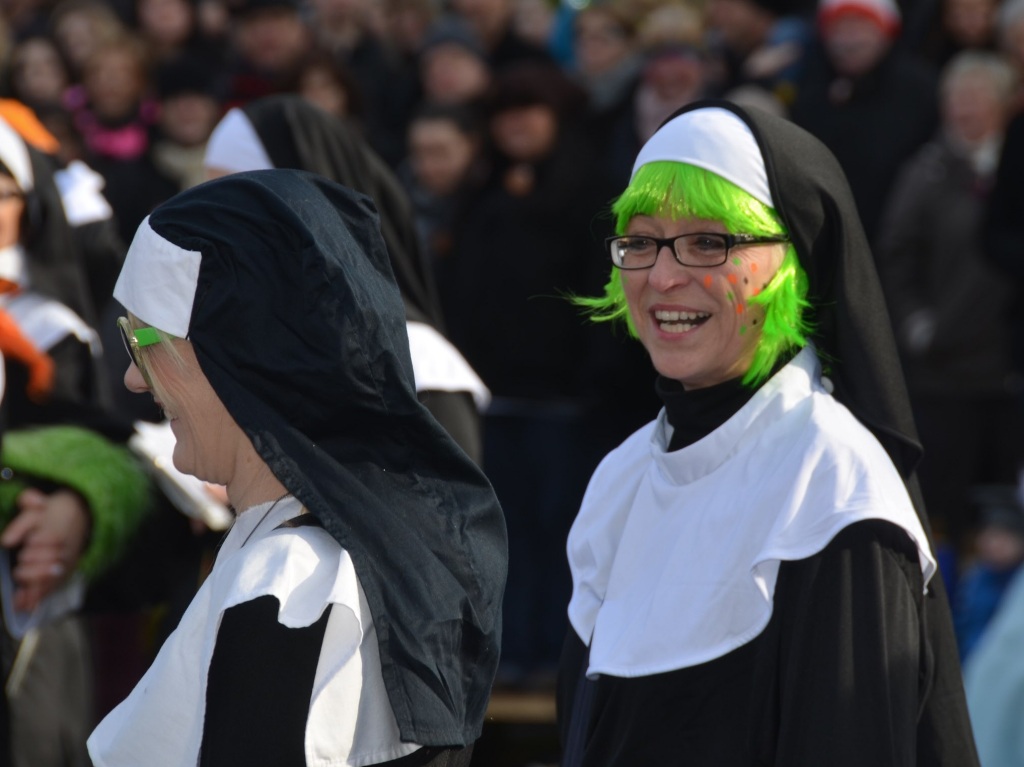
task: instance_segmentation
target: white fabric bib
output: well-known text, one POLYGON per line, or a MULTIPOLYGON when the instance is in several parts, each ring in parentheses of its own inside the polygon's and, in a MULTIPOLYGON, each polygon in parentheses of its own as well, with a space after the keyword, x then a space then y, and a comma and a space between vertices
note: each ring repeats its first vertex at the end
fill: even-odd
POLYGON ((40 351, 47 352, 70 335, 74 336, 82 343, 88 346, 92 355, 99 356, 102 350, 98 334, 70 308, 54 300, 32 292, 23 292, 0 297, 0 306, 7 310, 16 321, 24 333, 40 351))
POLYGON ((407 326, 411 358, 417 391, 427 391, 470 392, 479 411, 485 410, 491 399, 490 391, 458 350, 432 326, 420 322, 408 321, 407 326))
POLYGON ((314 526, 275 530, 280 523, 301 513, 298 502, 290 498, 280 502, 264 520, 269 503, 254 507, 241 514, 225 539, 213 569, 154 662, 132 693, 100 723, 88 740, 89 753, 97 767, 190 767, 197 764, 202 739, 207 676, 222 613, 229 608, 267 594, 280 600, 279 623, 292 628, 311 625, 333 603, 315 678, 306 730, 306 764, 360 767, 408 755, 420 746, 401 742, 384 686, 372 619, 349 554, 325 531, 314 526))
POLYGON ((642 676, 693 666, 722 656, 760 635, 771 617, 773 595, 780 562, 807 558, 822 550, 841 529, 865 519, 887 520, 903 528, 917 545, 926 585, 936 568, 926 537, 900 476, 876 438, 822 387, 815 351, 807 347, 722 426, 701 440, 676 452, 665 452, 673 433, 664 412, 607 456, 596 470, 568 539, 568 553, 574 584, 568 615, 577 634, 591 647, 589 675, 642 676))

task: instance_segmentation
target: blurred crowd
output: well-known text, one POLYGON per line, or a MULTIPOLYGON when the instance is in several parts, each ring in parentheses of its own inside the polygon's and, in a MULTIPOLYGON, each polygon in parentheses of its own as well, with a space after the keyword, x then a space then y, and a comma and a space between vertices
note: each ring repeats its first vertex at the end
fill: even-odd
MULTIPOLYGON (((1024 523, 1019 484, 1024 441, 1024 318, 1019 294, 1024 265, 1024 0, 485 0, 3 0, 0 16, 0 122, 23 142, 33 171, 26 183, 9 151, 0 151, 0 296, 6 303, 35 292, 74 315, 74 354, 61 356, 43 342, 3 346, 7 369, 3 427, 12 433, 41 423, 86 425, 118 440, 135 420, 160 421, 160 414, 118 385, 127 361, 116 333, 112 285, 133 232, 155 205, 208 177, 207 143, 225 115, 283 93, 297 95, 359 136, 407 195, 427 278, 423 288, 440 306, 434 322, 487 386, 477 454, 503 505, 509 530, 510 560, 500 686, 550 690, 565 630, 570 585, 564 550, 566 535, 598 459, 658 412, 654 373, 640 345, 583 319, 567 298, 598 294, 611 272, 600 243, 613 229, 607 206, 626 185, 638 150, 667 116, 698 97, 722 98, 785 115, 824 141, 849 178, 883 280, 925 456, 919 472, 967 669, 975 653, 1007 651, 988 630, 1022 631, 1024 602, 1008 600, 1024 554, 1024 523), (58 366, 59 396, 37 397, 47 358, 58 366)), ((94 580, 85 604, 99 617, 90 624, 97 718, 127 690, 201 576, 217 536, 161 499, 122 555, 94 580)), ((1024 696, 1022 661, 999 657, 1008 696, 1024 696)), ((978 741, 986 767, 1024 763, 999 760, 1002 733, 992 719, 993 741, 978 741)))

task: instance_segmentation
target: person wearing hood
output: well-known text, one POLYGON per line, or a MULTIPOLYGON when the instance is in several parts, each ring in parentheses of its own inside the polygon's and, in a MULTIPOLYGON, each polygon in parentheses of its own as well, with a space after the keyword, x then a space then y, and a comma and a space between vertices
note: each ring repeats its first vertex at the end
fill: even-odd
POLYGON ((276 168, 290 168, 316 173, 370 196, 380 214, 382 230, 391 266, 404 301, 417 395, 466 452, 479 463, 481 457, 480 410, 490 401, 490 392, 456 348, 447 340, 432 272, 416 232, 411 203, 396 177, 354 127, 295 95, 269 96, 228 112, 214 130, 208 143, 204 163, 209 179, 235 172, 276 168))
POLYGON ((578 300, 600 320, 623 320, 651 356, 664 409, 605 458, 593 475, 567 544, 573 587, 558 700, 566 767, 662 764, 740 767, 759 765, 977 765, 946 597, 936 566, 914 472, 920 454, 897 354, 871 254, 847 182, 836 160, 818 140, 783 118, 723 101, 700 101, 672 115, 642 148, 626 191, 612 204, 618 231, 606 244, 613 266, 604 296, 578 300))
POLYGON ((129 314, 119 321, 132 356, 124 381, 129 390, 151 394, 165 412, 177 439, 172 458, 176 469, 224 486, 236 515, 210 574, 136 689, 98 725, 88 744, 97 767, 205 765, 466 765, 481 728, 498 656, 507 546, 501 510, 486 478, 419 402, 415 391, 403 307, 373 204, 367 197, 315 174, 288 169, 233 174, 186 190, 160 206, 139 226, 114 292, 129 314))

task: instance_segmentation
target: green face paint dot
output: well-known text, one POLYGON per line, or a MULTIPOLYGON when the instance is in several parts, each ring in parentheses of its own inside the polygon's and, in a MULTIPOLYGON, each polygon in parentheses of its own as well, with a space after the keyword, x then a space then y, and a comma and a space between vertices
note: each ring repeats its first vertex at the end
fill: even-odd
POLYGON ((727 294, 727 298, 729 301, 733 301, 734 299, 734 297, 732 291, 729 291, 727 294))
POLYGON ((741 336, 745 334, 747 330, 746 326, 745 325, 740 327, 739 331, 739 335, 741 335, 741 336))
POLYGON ((740 259, 738 257, 734 257, 732 261, 733 265, 739 266, 741 263, 740 259))

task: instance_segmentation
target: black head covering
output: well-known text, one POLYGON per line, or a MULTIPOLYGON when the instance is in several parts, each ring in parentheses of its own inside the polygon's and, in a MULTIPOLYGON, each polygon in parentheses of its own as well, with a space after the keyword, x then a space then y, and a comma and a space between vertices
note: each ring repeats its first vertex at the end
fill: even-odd
POLYGON ((188 334, 200 364, 215 391, 277 477, 351 554, 375 622, 385 684, 403 739, 426 745, 470 744, 479 734, 499 653, 500 607, 506 568, 506 540, 501 510, 486 478, 419 403, 414 390, 403 311, 371 200, 319 176, 297 171, 271 170, 236 174, 189 189, 155 209, 148 223, 161 238, 201 256, 188 334))
MULTIPOLYGON (((898 356, 874 261, 846 177, 831 152, 819 140, 786 119, 752 108, 742 108, 726 101, 706 100, 688 105, 666 120, 695 109, 718 107, 732 111, 750 127, 764 160, 770 190, 776 211, 789 231, 792 242, 809 279, 809 298, 813 307, 813 340, 823 364, 835 386, 834 394, 880 441, 903 478, 926 533, 930 530, 915 472, 921 453, 898 356)), ((943 579, 933 578, 924 602, 922 622, 933 669, 927 700, 918 714, 917 758, 919 764, 977 764, 962 683, 958 654, 943 579)))
POLYGON ((414 228, 412 206, 399 182, 357 129, 294 94, 282 94, 255 100, 242 107, 275 168, 291 168, 317 173, 369 196, 380 213, 381 227, 394 273, 405 304, 408 319, 430 324, 439 329, 443 326, 436 287, 414 228))
POLYGON ((888 313, 872 255, 846 177, 833 154, 818 139, 786 119, 752 108, 744 108, 727 101, 701 100, 678 110, 665 123, 686 112, 715 106, 733 112, 750 127, 763 157, 775 210, 787 228, 801 264, 808 275, 813 327, 812 337, 824 367, 835 386, 834 396, 877 436, 905 480, 910 478, 922 455, 888 313))

